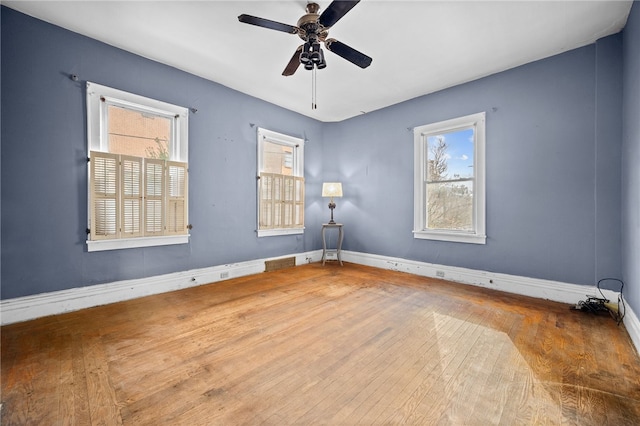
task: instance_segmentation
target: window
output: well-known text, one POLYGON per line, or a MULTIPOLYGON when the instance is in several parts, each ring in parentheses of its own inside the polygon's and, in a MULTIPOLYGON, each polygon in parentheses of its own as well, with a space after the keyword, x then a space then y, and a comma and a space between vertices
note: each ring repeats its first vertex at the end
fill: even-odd
POLYGON ((304 140, 259 128, 258 133, 258 233, 258 237, 278 235, 299 234, 304 232, 304 140))
POLYGON ((89 165, 88 180, 88 251, 94 251, 188 243, 188 109, 88 82, 87 87, 87 110, 89 165))
POLYGON ((414 128, 414 238, 482 244, 486 243, 485 226, 485 112, 414 128))

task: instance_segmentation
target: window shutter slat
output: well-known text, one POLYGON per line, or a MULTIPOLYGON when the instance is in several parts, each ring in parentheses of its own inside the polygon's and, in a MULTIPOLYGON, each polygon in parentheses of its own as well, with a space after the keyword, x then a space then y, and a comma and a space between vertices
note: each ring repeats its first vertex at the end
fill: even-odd
POLYGON ((294 220, 293 227, 300 227, 304 226, 304 177, 295 177, 294 200, 295 209, 294 214, 294 220))
POLYGON ((121 213, 122 217, 121 221, 122 225, 121 234, 123 238, 142 236, 142 166, 143 168, 142 158, 126 156, 121 156, 121 160, 122 188, 121 192, 122 196, 122 209, 121 213))
POLYGON ((92 228, 92 233, 96 239, 116 238, 117 234, 117 205, 115 199, 96 199, 94 202, 94 225, 92 228))
POLYGON ((289 228, 293 227, 294 221, 294 183, 295 181, 293 176, 283 176, 282 183, 283 181, 283 194, 282 207, 283 211, 282 222, 282 228, 289 228))
POLYGON ((144 220, 144 235, 149 236, 162 235, 164 228, 164 219, 163 198, 165 194, 165 162, 162 160, 150 159, 146 159, 144 177, 145 183, 144 220))
POLYGON ((259 181, 259 229, 268 229, 273 228, 273 178, 272 174, 266 173, 261 173, 259 181))
POLYGON ((119 229, 118 216, 119 201, 118 196, 119 181, 118 170, 118 156, 113 154, 103 153, 92 151, 90 154, 90 176, 91 180, 90 191, 90 204, 92 208, 90 228, 91 232, 91 238, 96 240, 117 238, 119 229))
POLYGON ((186 163, 174 162, 167 162, 167 174, 166 178, 167 184, 167 234, 186 234, 187 232, 188 203, 187 197, 188 187, 188 171, 186 163))
POLYGON ((283 210, 282 200, 283 184, 283 175, 279 174, 272 174, 273 180, 273 186, 272 190, 273 196, 272 201, 273 205, 272 226, 274 228, 282 228, 283 210))

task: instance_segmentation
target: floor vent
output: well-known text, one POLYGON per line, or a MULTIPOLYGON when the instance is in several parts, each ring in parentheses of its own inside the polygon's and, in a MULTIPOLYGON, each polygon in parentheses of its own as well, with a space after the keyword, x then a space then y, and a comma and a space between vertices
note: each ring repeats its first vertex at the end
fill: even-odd
POLYGON ((295 257, 291 257, 287 258, 284 258, 265 261, 265 272, 273 271, 286 268, 295 266, 295 257))

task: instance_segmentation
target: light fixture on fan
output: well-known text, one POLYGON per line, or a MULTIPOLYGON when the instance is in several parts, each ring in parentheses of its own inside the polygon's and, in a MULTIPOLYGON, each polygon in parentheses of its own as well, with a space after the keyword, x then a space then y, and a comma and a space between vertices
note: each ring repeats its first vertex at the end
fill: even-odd
POLYGON ((299 62, 308 70, 313 70, 315 66, 318 69, 322 69, 326 68, 326 62, 324 58, 324 53, 321 48, 319 42, 310 43, 308 42, 302 46, 302 51, 299 56, 299 62))
POLYGON ((331 211, 331 216, 329 224, 335 224, 333 216, 333 210, 335 209, 336 205, 333 199, 335 197, 343 197, 342 186, 340 182, 324 182, 322 189, 322 197, 330 197, 330 201, 328 206, 331 211))

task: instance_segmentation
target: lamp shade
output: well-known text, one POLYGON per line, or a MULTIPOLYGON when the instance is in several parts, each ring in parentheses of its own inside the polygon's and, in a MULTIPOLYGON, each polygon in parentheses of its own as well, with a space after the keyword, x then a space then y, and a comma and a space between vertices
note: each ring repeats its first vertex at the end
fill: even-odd
POLYGON ((342 197, 343 195, 341 182, 324 182, 322 189, 322 197, 342 197))

